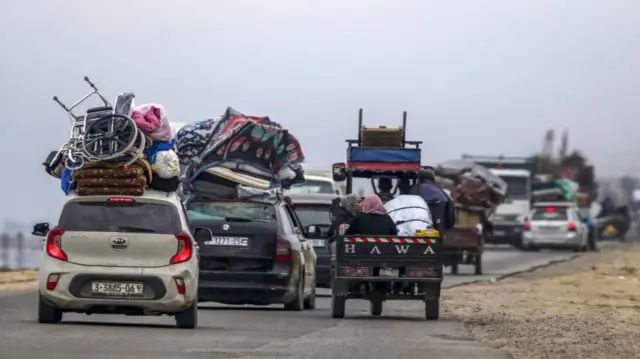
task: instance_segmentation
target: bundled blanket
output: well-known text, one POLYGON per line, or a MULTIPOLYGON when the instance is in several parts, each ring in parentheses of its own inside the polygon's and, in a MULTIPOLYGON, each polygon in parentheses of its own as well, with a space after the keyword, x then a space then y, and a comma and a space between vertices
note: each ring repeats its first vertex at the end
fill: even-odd
POLYGON ((572 201, 577 199, 579 187, 577 183, 567 179, 560 179, 556 180, 552 180, 534 183, 533 188, 533 198, 535 202, 552 201, 572 201))
POLYGON ((225 190, 217 185, 229 187, 229 182, 264 189, 281 186, 285 187, 304 180, 301 164, 304 160, 304 155, 298 140, 279 124, 266 117, 247 116, 229 107, 222 116, 215 120, 205 120, 197 123, 184 125, 176 133, 176 147, 180 162, 184 169, 184 176, 190 184, 190 191, 197 191, 197 187, 204 191, 205 186, 212 191, 225 190))
POLYGON ((503 202, 506 195, 507 187, 506 183, 487 169, 470 161, 462 160, 452 160, 440 164, 434 169, 437 176, 451 181, 452 197, 455 202, 457 207, 468 210, 477 211, 494 207, 503 202))

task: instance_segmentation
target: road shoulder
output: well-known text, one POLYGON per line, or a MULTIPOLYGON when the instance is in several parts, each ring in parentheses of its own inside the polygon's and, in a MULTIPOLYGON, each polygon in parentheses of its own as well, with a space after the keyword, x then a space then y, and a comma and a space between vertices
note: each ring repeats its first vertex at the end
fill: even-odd
POLYGON ((595 253, 590 253, 568 261, 504 279, 495 283, 475 284, 453 288, 444 292, 443 303, 445 311, 462 320, 471 330, 475 338, 512 354, 515 359, 552 358, 637 358, 640 353, 640 343, 636 340, 640 321, 640 247, 628 245, 622 248, 611 248, 595 253))

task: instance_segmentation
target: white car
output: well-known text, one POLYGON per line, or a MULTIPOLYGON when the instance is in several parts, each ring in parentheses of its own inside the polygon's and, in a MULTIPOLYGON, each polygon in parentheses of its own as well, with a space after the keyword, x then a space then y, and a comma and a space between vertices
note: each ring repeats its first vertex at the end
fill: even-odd
POLYGON ((197 324, 198 272, 199 274, 197 246, 189 230, 187 219, 180 200, 175 193, 170 193, 148 190, 142 197, 118 196, 84 196, 70 195, 63 207, 57 226, 50 229, 48 223, 39 223, 34 226, 33 234, 46 236, 39 273, 39 296, 38 319, 39 323, 55 323, 61 321, 65 311, 92 314, 173 315, 179 328, 195 328, 197 324))
POLYGON ((524 224, 523 233, 523 249, 530 250, 545 248, 572 249, 575 251, 584 251, 588 250, 589 242, 589 232, 588 228, 580 214, 577 206, 573 203, 555 202, 541 203, 535 204, 530 214, 524 224))

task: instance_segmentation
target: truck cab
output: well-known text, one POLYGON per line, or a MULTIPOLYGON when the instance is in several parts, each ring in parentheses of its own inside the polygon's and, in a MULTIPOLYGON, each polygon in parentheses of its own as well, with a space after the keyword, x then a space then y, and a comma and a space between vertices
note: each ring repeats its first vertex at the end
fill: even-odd
POLYGON ((536 164, 531 158, 509 157, 500 156, 496 157, 463 155, 463 159, 470 160, 489 169, 494 174, 502 179, 507 185, 507 195, 504 202, 498 206, 490 219, 494 226, 493 235, 485 238, 485 243, 502 244, 508 244, 520 248, 522 244, 523 226, 526 218, 531 210, 532 188, 532 181, 536 173, 536 164))

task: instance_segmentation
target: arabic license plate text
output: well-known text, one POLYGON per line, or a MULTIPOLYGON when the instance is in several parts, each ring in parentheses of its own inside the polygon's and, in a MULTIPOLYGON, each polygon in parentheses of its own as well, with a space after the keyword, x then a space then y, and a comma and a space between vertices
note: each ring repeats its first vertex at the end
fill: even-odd
POLYGON ((92 282, 92 293, 97 294, 109 295, 114 296, 139 296, 143 295, 144 291, 144 285, 140 283, 118 283, 96 282, 92 282))
POLYGON ((324 239, 314 239, 310 241, 312 242, 310 243, 314 246, 312 247, 325 247, 326 245, 326 243, 324 239))
POLYGON ((223 246, 235 246, 248 247, 248 238, 242 237, 214 237, 210 240, 203 243, 206 245, 223 246))
POLYGON ((493 235, 497 237, 501 236, 505 236, 507 232, 498 230, 493 232, 493 235))
POLYGON ((397 269, 381 268, 380 271, 380 276, 385 277, 398 277, 399 275, 399 270, 397 269))

